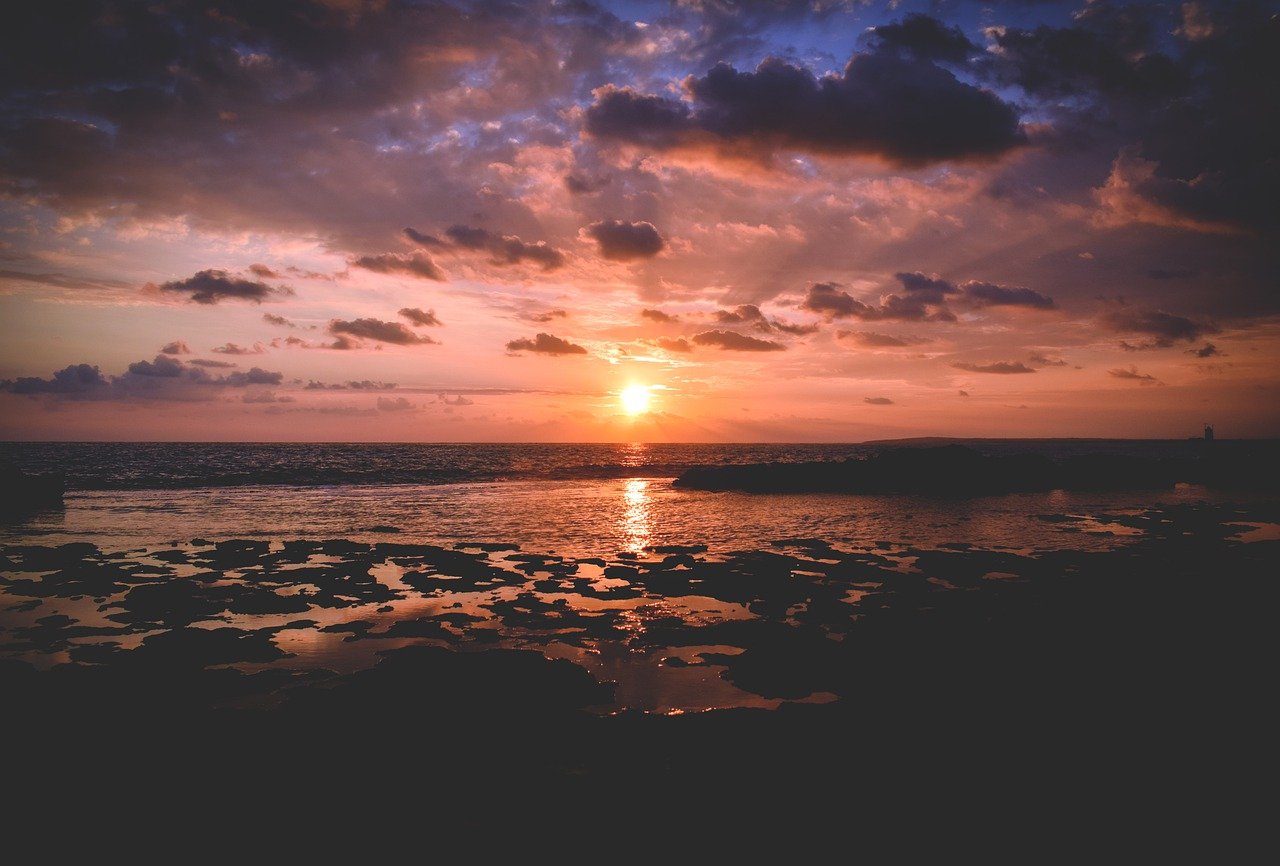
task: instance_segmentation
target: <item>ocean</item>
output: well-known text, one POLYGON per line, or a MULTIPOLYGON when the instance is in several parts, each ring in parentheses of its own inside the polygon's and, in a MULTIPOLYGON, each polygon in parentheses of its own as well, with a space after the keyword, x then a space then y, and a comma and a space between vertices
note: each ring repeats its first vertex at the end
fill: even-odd
MULTIPOLYGON (((69 484, 63 507, 0 524, 0 656, 45 670, 65 664, 110 666, 155 655, 183 657, 196 669, 320 671, 339 678, 373 667, 390 651, 417 646, 521 650, 572 663, 611 693, 596 711, 670 713, 843 700, 841 680, 787 675, 814 647, 848 638, 859 623, 902 610, 936 610, 976 592, 997 596, 1044 574, 1104 573, 1190 534, 1237 551, 1280 537, 1275 491, 1225 492, 1186 483, 1155 491, 1047 492, 975 497, 809 494, 772 495, 680 489, 671 482, 688 466, 856 459, 875 452, 879 445, 669 445, 6 443, 0 457, 29 472, 63 471, 69 484), (792 660, 763 682, 754 665, 764 652, 792 660), (210 632, 227 644, 206 645, 210 632)), ((1031 451, 1058 457, 1094 452, 1149 457, 1194 457, 1195 441, 1071 440, 969 440, 987 455, 1031 451)))

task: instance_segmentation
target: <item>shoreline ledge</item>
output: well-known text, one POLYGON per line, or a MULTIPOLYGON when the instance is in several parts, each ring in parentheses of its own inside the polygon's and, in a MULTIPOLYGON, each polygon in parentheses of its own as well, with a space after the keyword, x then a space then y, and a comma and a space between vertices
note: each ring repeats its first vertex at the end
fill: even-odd
POLYGON ((915 493, 968 496, 1060 490, 1083 491, 1168 488, 1183 482, 1230 489, 1277 489, 1275 462, 1256 447, 1231 447, 1225 442, 1205 447, 1197 457, 1155 458, 1099 453, 1056 458, 1034 453, 987 455, 958 443, 940 446, 887 448, 869 457, 827 461, 692 466, 673 481, 673 486, 697 490, 760 493, 849 493, 854 494, 915 493))

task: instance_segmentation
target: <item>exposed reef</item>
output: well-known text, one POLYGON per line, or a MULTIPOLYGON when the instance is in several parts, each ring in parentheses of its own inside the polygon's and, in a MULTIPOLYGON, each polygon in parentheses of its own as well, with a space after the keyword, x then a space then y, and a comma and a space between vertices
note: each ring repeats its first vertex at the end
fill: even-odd
POLYGON ((986 455, 970 447, 954 444, 932 447, 887 448, 865 458, 835 461, 787 462, 690 467, 673 482, 677 487, 702 490, 765 493, 907 493, 967 496, 1058 490, 1083 491, 1160 489, 1187 482, 1236 489, 1277 489, 1276 464, 1260 447, 1231 448, 1220 445, 1214 448, 1206 447, 1199 457, 1158 459, 1102 453, 1053 458, 1036 452, 986 455))

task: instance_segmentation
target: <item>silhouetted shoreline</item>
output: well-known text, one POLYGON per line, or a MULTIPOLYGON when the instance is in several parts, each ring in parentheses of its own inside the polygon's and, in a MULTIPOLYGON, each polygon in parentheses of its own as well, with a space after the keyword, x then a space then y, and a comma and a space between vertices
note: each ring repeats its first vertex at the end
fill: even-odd
POLYGON ((888 447, 866 458, 830 461, 702 466, 687 469, 673 482, 677 488, 764 493, 921 493, 960 496, 1060 490, 1078 491, 1159 489, 1185 483, 1232 489, 1277 489, 1274 443, 1204 443, 1198 457, 1156 459, 1130 455, 1098 453, 1055 458, 1032 451, 991 455, 961 444, 932 445, 927 440, 914 447, 888 447))

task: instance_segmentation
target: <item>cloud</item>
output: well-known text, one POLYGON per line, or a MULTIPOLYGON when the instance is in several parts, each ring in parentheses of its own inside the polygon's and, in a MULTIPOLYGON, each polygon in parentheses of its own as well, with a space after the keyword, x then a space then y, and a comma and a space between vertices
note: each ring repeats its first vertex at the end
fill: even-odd
POLYGON ((1186 351, 1200 358, 1208 358, 1225 354, 1212 343, 1207 343, 1199 349, 1190 349, 1186 351))
POLYGON ((221 346, 212 348, 211 351, 221 354, 232 355, 245 355, 262 354, 266 351, 261 344, 256 343, 251 347, 246 348, 229 342, 221 346))
POLYGON ((509 352, 513 353, 525 351, 543 354, 558 355, 587 354, 587 350, 583 347, 546 333, 538 333, 534 339, 519 339, 508 342, 506 347, 509 352))
POLYGON ((865 397, 863 402, 872 405, 892 405, 895 403, 892 399, 884 397, 865 397))
POLYGON ((900 22, 873 27, 874 42, 878 45, 899 49, 910 53, 921 59, 963 64, 969 56, 979 50, 963 33, 958 27, 947 27, 938 20, 924 14, 910 13, 900 22))
POLYGON ((1040 367, 1044 366, 1059 367, 1069 366, 1069 362, 1062 359, 1052 359, 1040 354, 1032 354, 1027 361, 1031 364, 1040 367))
POLYGON ((1144 385, 1163 384, 1153 376, 1140 373, 1132 366, 1126 369, 1122 368, 1112 369, 1108 370, 1108 374, 1113 377, 1126 380, 1137 381, 1144 385))
POLYGON ((212 399, 218 390, 229 388, 242 388, 254 385, 280 385, 284 374, 255 367, 246 372, 234 372, 224 376, 213 376, 194 361, 190 366, 175 357, 159 354, 152 360, 142 360, 129 364, 125 373, 118 376, 104 376, 97 366, 85 364, 71 365, 53 373, 50 378, 29 377, 0 381, 0 390, 23 395, 46 395, 75 400, 129 400, 134 399, 184 401, 212 399))
POLYGON ((362 256, 351 260, 350 264, 373 272, 387 274, 403 273, 414 277, 444 282, 447 278, 442 270, 424 253, 416 252, 411 254, 400 254, 388 253, 362 256))
POLYGON ((672 315, 656 309, 642 309, 639 316, 658 323, 672 323, 679 320, 678 316, 672 315))
POLYGON ((258 277, 264 279, 281 279, 282 275, 264 264, 254 263, 248 267, 249 272, 258 277))
POLYGON ((802 308, 834 318, 841 318, 859 315, 870 309, 867 305, 855 299, 846 292, 839 290, 837 283, 815 283, 810 288, 801 304, 802 308))
POLYGON ((788 323, 778 319, 773 319, 768 324, 768 329, 796 336, 802 336, 815 333, 821 328, 816 324, 811 324, 805 325, 788 323))
POLYGON ((1130 349, 1164 348, 1180 341, 1187 342, 1194 341, 1205 335, 1219 333, 1220 329, 1215 325, 1196 321, 1161 310, 1142 308, 1121 304, 1103 313, 1098 319, 1098 324, 1105 329, 1115 333, 1128 334, 1142 334, 1154 337, 1149 343, 1134 346, 1126 344, 1130 349))
POLYGON ((944 302, 947 295, 957 294, 959 290, 953 284, 934 275, 928 276, 919 272, 897 272, 894 276, 902 285, 907 292, 909 297, 925 302, 939 304, 944 302))
POLYGON ((1028 288, 1022 287, 1008 287, 982 281, 970 280, 962 285, 965 301, 975 307, 1004 306, 1013 306, 1040 309, 1055 309, 1055 303, 1053 299, 1028 288))
POLYGON ((86 395, 100 392, 110 387, 110 381, 103 377, 98 367, 85 364, 68 366, 52 374, 51 378, 21 377, 15 380, 0 380, 0 388, 16 394, 39 394, 86 395))
POLYGON ((475 402, 460 394, 450 399, 445 393, 440 393, 438 396, 441 403, 452 406, 463 406, 474 405, 475 402))
POLYGON ((875 332, 857 331, 836 331, 836 338, 840 340, 846 340, 868 348, 894 348, 911 346, 929 342, 928 340, 913 337, 897 336, 875 332))
MULTIPOLYGON (((800 306, 804 309, 824 315, 827 319, 854 318, 866 321, 883 320, 918 321, 955 321, 955 316, 944 306, 934 303, 938 293, 931 288, 910 292, 904 296, 891 294, 881 297, 879 306, 872 306, 855 299, 832 283, 815 283, 810 288, 800 306)), ((918 275, 898 275, 912 277, 918 275)))
POLYGON ((533 314, 527 314, 520 317, 526 320, 535 323, 547 323, 557 319, 567 318, 569 314, 566 310, 560 309, 552 309, 544 312, 533 314))
POLYGON ((221 360, 196 358, 187 362, 188 364, 200 367, 218 369, 234 368, 238 365, 234 362, 221 360))
POLYGON ((409 320, 413 325, 423 327, 437 327, 443 324, 436 316, 433 310, 424 311, 419 308, 403 308, 398 311, 399 315, 409 320))
POLYGON ((529 243, 514 235, 498 236, 483 228, 455 224, 447 229, 445 233, 456 246, 472 250, 484 250, 492 253, 494 264, 517 264, 526 260, 535 262, 548 272, 564 266, 565 258, 563 253, 551 247, 544 241, 529 243))
POLYGON ((293 289, 286 287, 273 287, 259 281, 252 281, 229 275, 226 270, 206 269, 184 279, 165 282, 159 285, 148 283, 145 288, 150 291, 186 294, 189 300, 198 304, 211 305, 226 299, 243 300, 258 303, 277 295, 293 295, 293 289))
POLYGON ((403 235, 418 244, 427 247, 442 247, 446 244, 435 236, 422 233, 411 227, 407 227, 403 229, 403 235))
POLYGON ((416 405, 403 397, 390 398, 384 397, 379 397, 376 405, 378 410, 382 412, 408 412, 416 409, 416 405))
POLYGON ((771 154, 779 149, 819 154, 876 156, 902 166, 922 166, 941 161, 997 157, 1025 141, 1016 110, 992 93, 958 80, 953 74, 925 60, 903 56, 892 50, 853 55, 841 73, 816 78, 810 71, 775 57, 766 58, 753 72, 741 72, 722 62, 700 78, 691 77, 682 82, 689 102, 641 94, 630 88, 610 85, 598 89, 585 117, 586 130, 597 139, 626 141, 659 150, 703 145, 771 154))
POLYGON ((1036 370, 1020 362, 995 362, 987 364, 978 364, 963 362, 957 362, 950 365, 954 368, 970 372, 992 374, 1018 374, 1035 373, 1036 370))
POLYGON ((758 305, 744 304, 731 311, 727 310, 715 310, 713 315, 717 322, 724 324, 764 323, 767 330, 767 324, 764 316, 758 305))
POLYGON ((786 346, 772 341, 762 340, 734 332, 721 330, 711 330, 694 335, 692 339, 696 345, 713 346, 725 350, 759 352, 784 351, 786 346))
POLYGON ((684 338, 670 338, 660 337, 650 342, 655 345, 664 350, 670 352, 687 353, 693 351, 693 346, 684 338))
POLYGON ((167 355, 157 355, 154 361, 141 360, 128 365, 128 373, 139 376, 169 378, 181 376, 185 368, 181 361, 167 355))
POLYGON ((262 318, 266 323, 276 326, 282 327, 297 328, 296 324, 285 317, 269 313, 264 313, 262 318))
POLYGON ((360 318, 351 321, 335 319, 330 321, 327 331, 339 338, 331 348, 353 348, 349 341, 345 340, 346 336, 386 343, 401 345, 432 344, 437 342, 429 336, 416 334, 402 323, 384 321, 372 318, 360 318))
POLYGON ((396 383, 390 383, 379 381, 375 381, 367 380, 351 381, 329 384, 311 379, 304 387, 304 390, 354 390, 377 391, 393 390, 398 387, 396 383))
POLYGON ((191 350, 185 342, 181 340, 176 340, 166 344, 160 349, 161 353, 168 355, 179 355, 190 354, 191 350))
POLYGON ((618 220, 606 220, 589 225, 584 230, 586 234, 597 242, 600 254, 607 259, 617 261, 629 261, 657 256, 665 246, 665 242, 653 224, 646 221, 636 222, 626 222, 618 220))

